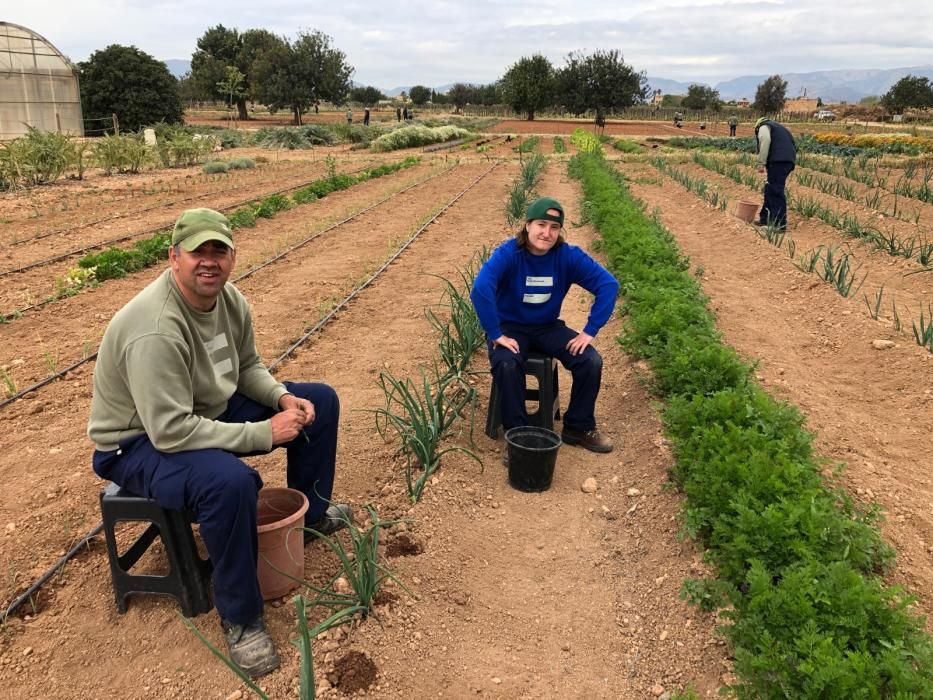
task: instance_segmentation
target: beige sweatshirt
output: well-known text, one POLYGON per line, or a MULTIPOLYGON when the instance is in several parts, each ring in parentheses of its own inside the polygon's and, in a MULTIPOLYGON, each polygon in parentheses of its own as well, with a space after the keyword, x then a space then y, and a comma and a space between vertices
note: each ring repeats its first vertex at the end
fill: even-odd
POLYGON ((115 314, 105 332, 95 367, 88 434, 99 450, 115 450, 119 441, 145 432, 158 450, 166 452, 218 448, 240 453, 272 449, 271 421, 255 423, 226 423, 213 420, 225 410, 229 399, 235 391, 274 409, 287 389, 270 375, 256 351, 250 311, 246 300, 232 284, 227 284, 210 312, 197 311, 184 301, 169 269, 115 314))

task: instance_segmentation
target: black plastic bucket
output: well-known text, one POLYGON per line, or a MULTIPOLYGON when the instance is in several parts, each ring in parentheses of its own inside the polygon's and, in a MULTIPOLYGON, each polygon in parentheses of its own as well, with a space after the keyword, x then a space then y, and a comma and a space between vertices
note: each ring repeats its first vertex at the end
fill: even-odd
POLYGON ((558 434, 548 429, 532 426, 520 426, 508 430, 505 434, 508 452, 508 477, 510 485, 520 491, 531 492, 545 491, 550 488, 556 463, 557 453, 562 441, 558 434))

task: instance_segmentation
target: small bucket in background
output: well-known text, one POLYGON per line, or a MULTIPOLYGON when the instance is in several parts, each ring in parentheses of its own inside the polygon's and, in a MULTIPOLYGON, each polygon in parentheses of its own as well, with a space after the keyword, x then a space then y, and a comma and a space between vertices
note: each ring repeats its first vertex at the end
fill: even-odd
POLYGON ((505 434, 509 458, 508 477, 510 485, 517 490, 528 492, 540 492, 550 488, 556 463, 557 452, 562 442, 560 436, 551 430, 534 426, 520 426, 508 430, 505 434))
POLYGON ((304 516, 309 507, 308 498, 300 491, 288 488, 267 487, 259 491, 257 509, 257 525, 259 545, 257 573, 263 600, 270 600, 283 596, 300 585, 294 579, 301 579, 304 573, 304 516))
POLYGON ((738 201, 737 203, 735 215, 740 219, 747 223, 751 223, 756 220, 760 206, 756 202, 738 201))

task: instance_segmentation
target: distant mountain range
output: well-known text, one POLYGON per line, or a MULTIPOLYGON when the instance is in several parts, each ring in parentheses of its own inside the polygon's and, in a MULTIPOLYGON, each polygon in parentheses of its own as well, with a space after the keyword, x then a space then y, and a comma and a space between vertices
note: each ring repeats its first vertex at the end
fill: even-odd
MULTIPOLYGON (((855 103, 867 96, 879 96, 886 92, 899 80, 908 75, 933 79, 933 65, 888 69, 834 70, 803 73, 781 73, 782 78, 788 82, 786 96, 792 98, 805 96, 822 99, 825 103, 836 103, 840 102, 855 103)), ((768 75, 740 76, 714 85, 723 100, 754 99, 757 86, 766 79, 768 75)), ((690 83, 649 77, 648 82, 651 89, 661 89, 663 94, 685 94, 690 83)))
MULTIPOLYGON (((788 82, 786 94, 788 98, 805 96, 822 99, 824 103, 855 103, 867 96, 880 96, 899 80, 907 75, 933 79, 933 65, 918 66, 890 69, 840 70, 819 71, 804 73, 782 73, 782 78, 788 82)), ((718 90, 722 100, 754 99, 757 86, 766 79, 769 75, 748 75, 717 83, 711 87, 718 90)), ((663 94, 684 95, 691 83, 655 77, 647 77, 650 89, 660 89, 663 94)), ((164 61, 172 74, 179 78, 190 70, 190 60, 172 59, 164 61)), ((411 86, 398 86, 382 91, 389 97, 396 97, 402 92, 410 92, 411 86)), ((440 93, 446 92, 454 83, 429 87, 440 93)), ((362 86, 366 83, 353 82, 357 86, 362 86)))

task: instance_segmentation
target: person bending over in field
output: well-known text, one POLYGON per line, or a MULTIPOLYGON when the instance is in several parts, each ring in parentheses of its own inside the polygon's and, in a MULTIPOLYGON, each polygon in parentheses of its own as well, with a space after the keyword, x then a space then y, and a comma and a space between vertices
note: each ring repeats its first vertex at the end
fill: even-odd
POLYGON ((525 403, 525 364, 531 350, 555 357, 571 372, 573 381, 569 405, 563 417, 562 441, 570 445, 578 445, 595 452, 611 452, 613 443, 596 428, 595 405, 601 382, 602 357, 590 343, 612 314, 619 288, 617 280, 602 266, 580 248, 565 242, 562 233, 565 210, 555 199, 545 197, 535 200, 527 209, 525 224, 515 237, 499 246, 479 271, 471 292, 471 298, 487 337, 491 371, 501 398, 501 414, 505 430, 529 424, 525 403), (562 303, 572 284, 577 284, 595 296, 587 322, 582 332, 571 329, 559 318, 562 303))
POLYGON ((304 526, 328 535, 347 525, 352 516, 347 505, 329 505, 334 477, 339 411, 338 397, 331 387, 317 383, 279 383, 267 370, 256 351, 250 308, 241 293, 227 281, 237 259, 228 219, 210 208, 184 211, 175 224, 169 253, 169 268, 116 313, 105 331, 95 368, 88 434, 96 445, 92 463, 96 474, 139 496, 154 499, 162 508, 193 511, 213 566, 213 594, 231 659, 253 678, 274 670, 280 662, 263 621, 263 602, 257 578, 257 494, 263 484, 259 474, 238 457, 269 452, 276 447, 287 447, 287 483, 309 497, 304 526))
POLYGON ((785 187, 786 179, 795 168, 796 156, 796 143, 790 131, 783 124, 762 116, 755 125, 758 171, 767 175, 763 193, 763 202, 759 215, 757 226, 786 230, 787 222, 787 205, 785 187))

